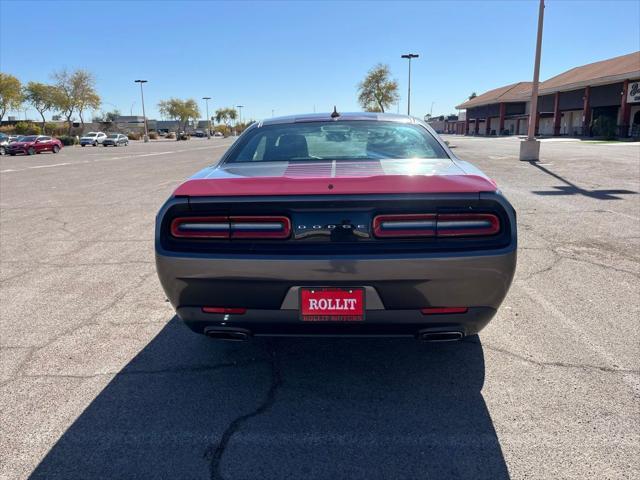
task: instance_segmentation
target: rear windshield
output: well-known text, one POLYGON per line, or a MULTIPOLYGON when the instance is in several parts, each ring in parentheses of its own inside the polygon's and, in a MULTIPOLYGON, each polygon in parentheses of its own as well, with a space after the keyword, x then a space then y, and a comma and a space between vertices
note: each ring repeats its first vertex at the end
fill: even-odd
POLYGON ((118 134, 111 134, 106 138, 118 138, 118 134))
POLYGON ((337 122, 315 122, 265 126, 247 131, 230 153, 227 162, 285 161, 295 160, 344 160, 438 158, 449 158, 444 150, 431 134, 423 126, 393 122, 370 121, 341 121, 337 122))

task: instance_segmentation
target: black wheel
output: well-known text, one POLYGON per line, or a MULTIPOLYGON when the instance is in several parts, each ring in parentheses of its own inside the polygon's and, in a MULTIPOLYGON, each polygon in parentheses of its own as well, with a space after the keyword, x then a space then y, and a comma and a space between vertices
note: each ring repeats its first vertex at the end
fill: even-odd
POLYGON ((12 152, 11 151, 10 156, 15 156, 16 154, 12 152))
POLYGON ((97 146, 97 142, 94 141, 93 144, 94 148, 95 147, 97 146))
POLYGON ((55 155, 56 154, 59 152, 60 148, 58 145, 54 145, 52 149, 52 151, 55 155))
POLYGON ((33 147, 31 147, 29 148, 27 153, 30 155, 34 155, 36 153, 33 147))
POLYGON ((5 155, 6 153, 5 147, 4 146, 0 146, 0 155, 5 155))
POLYGON ((81 147, 85 147, 85 144, 81 144, 81 147))

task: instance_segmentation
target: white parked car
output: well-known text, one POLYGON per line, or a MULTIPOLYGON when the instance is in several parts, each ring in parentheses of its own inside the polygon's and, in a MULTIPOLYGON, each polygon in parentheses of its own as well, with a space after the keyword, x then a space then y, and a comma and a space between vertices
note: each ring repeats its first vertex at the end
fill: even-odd
POLYGON ((80 145, 83 147, 87 145, 97 146, 98 144, 102 144, 107 137, 106 133, 100 132, 89 132, 80 138, 80 145))

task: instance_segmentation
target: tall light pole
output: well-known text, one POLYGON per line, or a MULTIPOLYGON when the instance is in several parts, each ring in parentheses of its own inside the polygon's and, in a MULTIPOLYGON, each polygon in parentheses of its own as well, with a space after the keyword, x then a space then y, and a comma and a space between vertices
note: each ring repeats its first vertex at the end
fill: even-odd
POLYGON ((236 107, 238 108, 239 114, 239 118, 238 120, 241 125, 242 123, 242 108, 245 106, 243 105, 237 105, 236 107))
POLYGON ((409 54, 405 54, 401 55, 401 58, 404 58, 409 60, 409 64, 408 85, 408 89, 407 110, 407 115, 410 115, 410 111, 411 91, 411 60, 414 58, 418 58, 420 54, 416 54, 410 53, 409 54))
POLYGON ((140 83, 141 95, 142 107, 143 111, 144 129, 145 133, 143 139, 145 143, 149 141, 148 130, 147 122, 144 104, 143 85, 143 84, 149 82, 146 80, 135 80, 135 83, 140 83))
POLYGON ((207 131, 207 139, 210 139, 211 137, 211 121, 209 116, 208 105, 208 100, 212 99, 210 98, 212 97, 202 97, 202 99, 204 99, 206 103, 206 107, 207 123, 208 126, 207 131))
POLYGON ((537 34, 536 49, 532 87, 532 91, 529 112, 529 116, 528 135, 526 140, 521 142, 520 147, 520 160, 529 161, 539 161, 540 142, 535 139, 535 128, 537 116, 537 111, 539 79, 539 74, 541 54, 542 38, 544 14, 544 0, 540 0, 539 5, 538 25, 537 34))

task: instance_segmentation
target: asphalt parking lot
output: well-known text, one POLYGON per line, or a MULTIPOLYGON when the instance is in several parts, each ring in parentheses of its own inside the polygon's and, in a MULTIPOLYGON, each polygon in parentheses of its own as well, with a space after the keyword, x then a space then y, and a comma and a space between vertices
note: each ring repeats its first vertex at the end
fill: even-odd
POLYGON ((447 137, 461 158, 472 161, 496 179, 519 213, 519 264, 514 284, 498 315, 480 335, 455 344, 422 344, 409 340, 274 339, 241 344, 218 343, 192 333, 175 318, 156 278, 153 254, 153 219, 160 205, 183 178, 217 160, 231 141, 223 139, 134 143, 125 148, 66 148, 58 154, 0 158, 0 478, 179 478, 248 479, 587 478, 639 478, 640 466, 640 145, 549 141, 542 144, 542 161, 535 165, 517 161, 518 140, 447 137))

